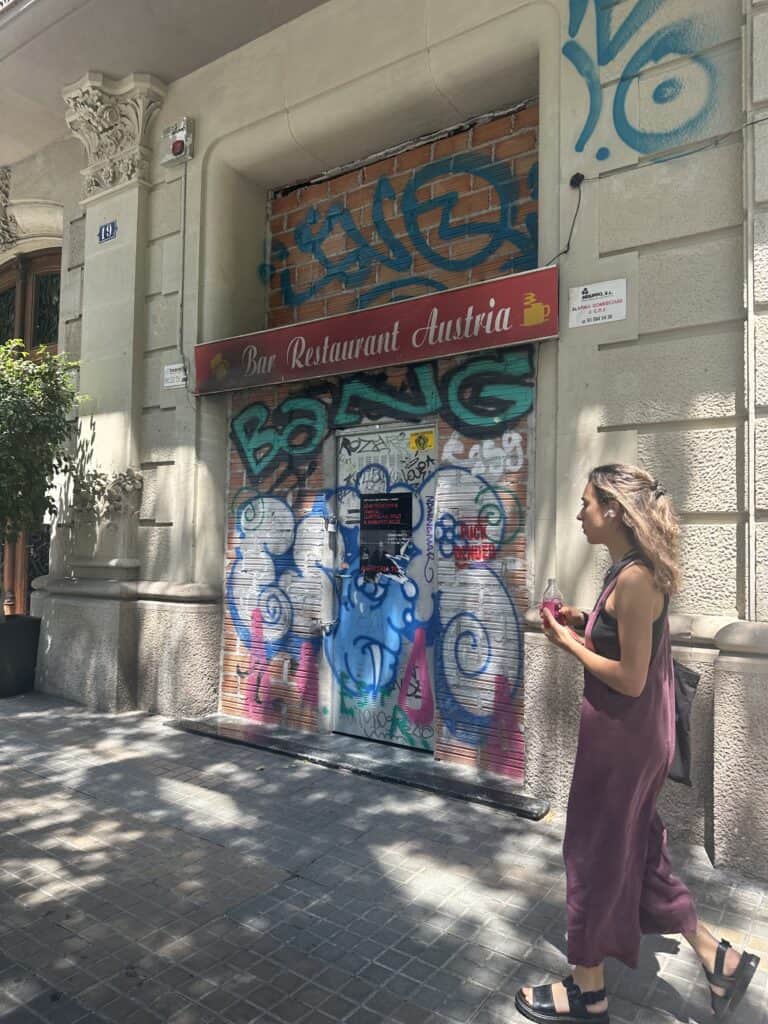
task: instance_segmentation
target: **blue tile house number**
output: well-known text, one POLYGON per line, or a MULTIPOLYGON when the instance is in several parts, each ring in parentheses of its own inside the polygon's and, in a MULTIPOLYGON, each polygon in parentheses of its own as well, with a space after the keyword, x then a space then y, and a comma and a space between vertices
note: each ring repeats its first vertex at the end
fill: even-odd
POLYGON ((101 243, 109 241, 116 237, 118 226, 116 220, 102 225, 98 228, 98 241, 101 243))

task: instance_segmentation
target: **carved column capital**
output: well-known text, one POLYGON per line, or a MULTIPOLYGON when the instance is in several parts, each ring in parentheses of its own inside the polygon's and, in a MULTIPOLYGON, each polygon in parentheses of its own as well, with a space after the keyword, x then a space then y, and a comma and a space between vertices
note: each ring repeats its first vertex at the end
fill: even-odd
POLYGON ((10 167, 0 166, 0 251, 10 248, 14 245, 18 237, 18 226, 14 217, 8 210, 10 196, 11 172, 10 167))
POLYGON ((74 85, 64 90, 63 95, 67 108, 66 120, 71 130, 84 146, 87 154, 88 166, 84 171, 84 195, 87 199, 105 191, 136 181, 147 181, 150 151, 146 144, 149 124, 165 98, 166 86, 152 75, 134 74, 119 80, 111 79, 99 73, 90 72, 74 85))

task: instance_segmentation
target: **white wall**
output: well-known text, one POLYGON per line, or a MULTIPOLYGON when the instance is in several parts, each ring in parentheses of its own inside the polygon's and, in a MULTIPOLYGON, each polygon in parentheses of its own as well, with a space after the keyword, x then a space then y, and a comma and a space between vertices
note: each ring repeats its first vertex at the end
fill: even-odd
MULTIPOLYGON (((588 603, 600 568, 578 533, 574 519, 586 470, 603 459, 639 459, 661 477, 684 513, 687 583, 677 608, 692 613, 731 617, 745 612, 744 342, 742 153, 740 132, 683 159, 657 162, 645 155, 633 131, 672 131, 662 150, 665 156, 718 139, 741 125, 741 0, 667 0, 614 56, 606 39, 599 75, 602 110, 583 153, 575 149, 590 110, 586 82, 562 52, 569 39, 569 1, 476 0, 397 0, 385 10, 373 0, 334 0, 171 85, 151 135, 156 150, 163 127, 185 114, 196 119, 196 155, 187 167, 185 219, 183 168, 154 165, 144 283, 145 349, 138 449, 147 484, 141 515, 142 576, 220 584, 223 547, 226 403, 161 388, 162 366, 182 358, 191 363, 195 343, 261 326, 262 293, 256 265, 263 249, 265 191, 538 92, 541 105, 540 257, 544 263, 566 244, 577 196, 567 183, 576 170, 587 176, 570 252, 561 258, 563 314, 569 287, 626 276, 630 311, 627 321, 594 329, 562 330, 560 342, 541 346, 539 363, 534 541, 537 590, 544 575, 556 571, 571 597, 588 603), (632 72, 632 57, 681 20, 691 24, 680 37, 697 55, 649 59, 627 86, 625 103, 613 108, 622 73, 632 72), (705 108, 707 114, 688 136, 676 129, 705 108)), ((70 207, 63 303, 69 347, 76 352, 82 222, 70 207)), ((30 188, 42 195, 58 171, 36 158, 25 162, 30 188)), ((594 58, 598 48, 592 3, 573 41, 594 58)), ((756 216, 758 291, 765 291, 762 254, 765 214, 756 216)), ((612 38, 633 5, 624 2, 613 9, 612 38)), ((77 181, 70 150, 60 162, 68 184, 77 181)), ((765 344, 760 344, 758 393, 764 397, 765 344)), ((757 34, 766 46, 766 14, 760 14, 757 34)), ((760 133, 757 152, 763 162, 768 146, 760 133)), ((768 98, 758 73, 757 97, 768 98)))
MULTIPOLYGON (((652 34, 683 18, 692 19, 692 40, 712 63, 717 83, 698 131, 670 136, 664 152, 673 156, 684 143, 705 144, 741 124, 740 0, 669 0, 614 59, 599 69, 605 108, 583 153, 574 150, 588 111, 586 83, 560 51, 568 39, 568 5, 491 0, 474 4, 409 0, 383 17, 380 5, 364 0, 336 0, 174 84, 153 133, 184 113, 197 118, 198 152, 189 169, 189 215, 197 228, 188 243, 189 316, 185 317, 185 347, 191 357, 193 342, 262 326, 255 308, 251 321, 239 315, 248 280, 230 273, 243 241, 229 225, 234 205, 250 217, 262 192, 229 188, 228 166, 262 190, 307 176, 528 95, 537 60, 542 111, 541 258, 546 261, 566 242, 576 198, 567 181, 576 170, 588 176, 572 248, 561 260, 563 311, 569 286, 626 276, 631 312, 626 322, 596 329, 562 330, 560 344, 542 347, 537 415, 536 524, 537 586, 548 571, 556 571, 576 600, 588 602, 599 567, 579 536, 573 519, 585 473, 596 461, 639 458, 658 474, 678 501, 685 520, 686 589, 678 603, 680 611, 731 616, 744 611, 743 361, 742 158, 739 133, 685 159, 654 163, 620 138, 629 132, 612 111, 617 80, 652 34), (610 159, 597 160, 598 147, 610 147, 610 159)), ((632 80, 625 107, 629 120, 644 131, 672 129, 701 109, 709 89, 709 73, 694 60, 671 56, 632 80), (653 92, 670 76, 684 85, 677 102, 658 104, 653 92)), ((224 435, 208 457, 194 512, 196 523, 216 521, 219 479, 211 464, 224 458, 224 435)), ((587 52, 596 52, 594 12, 591 4, 576 39, 587 52)), ((148 413, 158 424, 152 436, 171 437, 173 413, 148 413)), ((197 560, 197 573, 214 572, 216 559, 197 560)), ((614 32, 631 5, 622 4, 614 11, 614 32)), ((254 269, 250 293, 258 302, 261 288, 254 269)), ((221 548, 215 528, 205 545, 221 548)), ((176 203, 169 185, 161 195, 176 203)))

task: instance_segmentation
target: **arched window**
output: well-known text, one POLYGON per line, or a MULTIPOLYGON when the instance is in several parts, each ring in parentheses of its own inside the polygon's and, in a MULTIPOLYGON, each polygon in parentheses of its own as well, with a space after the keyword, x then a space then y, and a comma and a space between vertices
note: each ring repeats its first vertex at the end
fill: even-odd
MULTIPOLYGON (((58 339, 61 254, 59 249, 51 249, 26 255, 19 255, 0 267, 0 344, 11 338, 22 337, 28 349, 33 350, 41 345, 47 345, 52 351, 56 351, 58 339)), ((3 606, 6 614, 26 614, 28 609, 31 577, 47 573, 48 527, 41 523, 39 533, 32 537, 21 535, 14 543, 5 543, 2 554, 3 606)))
POLYGON ((10 338, 22 337, 30 350, 45 344, 55 352, 58 338, 59 298, 61 255, 59 248, 27 255, 20 255, 0 267, 0 341, 4 342, 10 338))

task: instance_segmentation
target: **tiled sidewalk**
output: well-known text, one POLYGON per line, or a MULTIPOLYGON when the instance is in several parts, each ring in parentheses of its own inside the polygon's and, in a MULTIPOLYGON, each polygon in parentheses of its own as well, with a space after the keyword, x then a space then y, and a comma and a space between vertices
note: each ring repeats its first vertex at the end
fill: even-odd
MULTIPOLYGON (((515 1021, 514 992, 522 984, 539 982, 565 968, 563 878, 558 824, 525 822, 504 812, 171 730, 162 720, 139 715, 101 716, 35 696, 2 701, 0 725, 0 1020, 20 1022, 225 1022, 453 1024, 515 1021)), ((672 938, 646 939, 639 971, 610 966, 611 1017, 618 1022, 711 1021, 703 975, 690 951, 672 938)), ((738 945, 747 942, 768 967, 768 888, 712 869, 702 851, 677 849, 676 864, 697 895, 702 916, 738 945)), ((768 972, 762 968, 734 1022, 768 1022, 768 972)))

